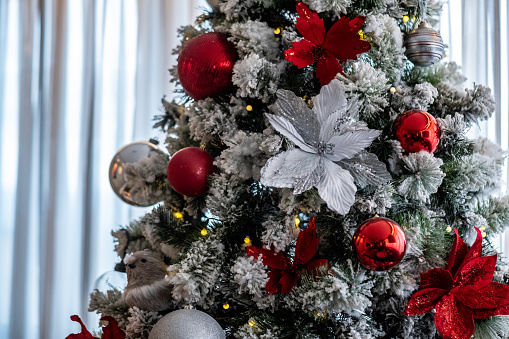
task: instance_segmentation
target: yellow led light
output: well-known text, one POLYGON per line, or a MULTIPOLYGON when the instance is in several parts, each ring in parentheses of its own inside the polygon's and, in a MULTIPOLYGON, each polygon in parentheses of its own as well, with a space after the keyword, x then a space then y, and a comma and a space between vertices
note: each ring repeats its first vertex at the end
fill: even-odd
POLYGON ((317 313, 318 318, 319 317, 321 317, 323 316, 319 313, 317 313))
POLYGON ((379 215, 377 214, 376 213, 374 217, 376 218, 379 218, 379 215))
POLYGON ((396 88, 395 87, 391 87, 390 90, 391 93, 395 93, 396 92, 396 88))
POLYGON ((485 238, 487 235, 487 233, 483 232, 481 233, 483 238, 485 238))
POLYGON ((405 23, 409 21, 410 19, 411 18, 407 15, 406 15, 404 16, 403 17, 403 22, 405 22, 405 23))
POLYGON ((250 237, 245 237, 244 242, 246 244, 250 244, 251 242, 250 237))
POLYGON ((274 28, 274 33, 277 35, 281 34, 282 30, 283 29, 279 27, 275 29, 274 28))
POLYGON ((416 17, 414 15, 412 19, 414 22, 416 19, 416 17))
POLYGON ((201 235, 204 236, 206 236, 208 233, 207 229, 202 229, 201 231, 201 235))
POLYGON ((254 327, 256 324, 253 320, 249 320, 248 324, 249 324, 250 327, 254 327))
POLYGON ((247 105, 246 108, 247 111, 251 112, 253 109, 254 108, 250 105, 247 105))
POLYGON ((359 35, 361 40, 364 40, 364 34, 362 30, 359 30, 358 32, 358 36, 359 35))
POLYGON ((296 226, 298 227, 299 226, 301 221, 300 220, 297 216, 294 221, 296 226))
POLYGON ((181 212, 177 211, 175 211, 174 213, 173 211, 173 216, 178 219, 179 219, 179 220, 183 218, 183 214, 181 212))
POLYGON ((446 232, 450 233, 452 231, 452 227, 450 226, 449 225, 446 229, 446 232))
POLYGON ((487 229, 485 227, 481 227, 480 229, 481 231, 485 231, 487 229))
POLYGON ((223 309, 228 310, 230 306, 228 303, 224 303, 226 304, 223 304, 223 309))

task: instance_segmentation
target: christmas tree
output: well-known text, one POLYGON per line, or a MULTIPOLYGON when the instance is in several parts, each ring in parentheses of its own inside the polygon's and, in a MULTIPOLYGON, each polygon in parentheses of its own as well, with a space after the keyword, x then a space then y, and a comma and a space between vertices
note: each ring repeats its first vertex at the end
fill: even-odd
POLYGON ((110 170, 113 189, 128 203, 141 206, 158 205, 142 218, 112 232, 116 250, 126 266, 128 281, 126 289, 95 290, 91 296, 90 309, 118 322, 114 338, 463 338, 509 338, 509 273, 490 242, 509 223, 509 198, 496 196, 506 153, 487 139, 468 140, 467 130, 491 116, 495 107, 489 88, 468 84, 455 63, 440 61, 445 54, 441 37, 434 29, 441 9, 439 0, 223 0, 211 3, 213 9, 197 19, 196 24, 179 30, 183 42, 177 47, 178 63, 171 70, 178 94, 172 102, 163 99, 164 114, 156 117, 155 127, 167 133, 165 145, 170 156, 151 143, 130 144, 116 155, 110 170))

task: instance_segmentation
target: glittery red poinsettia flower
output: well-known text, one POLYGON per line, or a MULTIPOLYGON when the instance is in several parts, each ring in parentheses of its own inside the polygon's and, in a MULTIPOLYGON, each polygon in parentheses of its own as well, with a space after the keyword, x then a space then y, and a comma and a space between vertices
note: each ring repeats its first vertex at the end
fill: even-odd
POLYGON ((319 18, 318 14, 312 11, 303 2, 298 2, 297 7, 298 17, 296 26, 297 30, 301 33, 304 39, 298 42, 292 42, 293 47, 285 51, 285 58, 299 68, 303 68, 317 62, 316 77, 320 79, 322 86, 329 84, 332 79, 339 73, 343 74, 343 70, 338 60, 344 62, 348 60, 357 60, 357 55, 370 50, 371 46, 369 42, 361 40, 358 33, 366 18, 360 16, 350 20, 349 18, 343 17, 334 24, 326 34, 323 19, 319 18))
POLYGON ((509 286, 491 281, 495 270, 497 255, 482 257, 482 239, 481 232, 477 229, 477 238, 471 248, 467 250, 467 246, 458 235, 458 231, 455 228, 456 238, 448 260, 447 269, 435 268, 421 275, 421 289, 411 297, 404 314, 409 315, 416 315, 425 313, 435 308, 435 324, 441 336, 445 339, 470 339, 475 330, 474 319, 482 319, 497 315, 509 315, 509 286))
MULTIPOLYGON (((107 326, 103 328, 103 333, 101 339, 126 339, 126 334, 119 328, 118 324, 114 318, 110 316, 104 316, 99 320, 108 322, 107 326)), ((95 337, 89 332, 79 316, 74 315, 70 317, 72 321, 78 322, 81 326, 81 333, 77 334, 71 334, 65 338, 67 339, 100 339, 96 337, 95 337)))
POLYGON ((327 259, 310 260, 317 254, 317 247, 319 240, 316 235, 315 217, 313 217, 305 230, 300 232, 296 242, 295 255, 292 261, 281 252, 276 253, 274 249, 259 248, 252 246, 246 247, 247 255, 257 258, 261 255, 263 264, 270 267, 269 280, 266 285, 266 291, 270 294, 279 293, 284 294, 290 292, 296 285, 300 278, 302 270, 306 270, 315 277, 319 275, 318 268, 327 264, 327 259))

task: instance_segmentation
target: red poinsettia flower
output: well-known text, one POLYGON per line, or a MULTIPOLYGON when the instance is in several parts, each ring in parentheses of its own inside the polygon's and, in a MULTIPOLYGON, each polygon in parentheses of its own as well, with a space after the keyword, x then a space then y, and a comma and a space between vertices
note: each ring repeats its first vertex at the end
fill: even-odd
POLYGON ((343 17, 336 22, 326 34, 323 20, 316 13, 312 11, 302 2, 297 2, 297 10, 299 17, 297 20, 296 28, 302 35, 304 39, 298 42, 292 42, 293 47, 285 51, 285 58, 300 68, 308 66, 317 62, 316 77, 320 79, 322 86, 329 84, 332 79, 339 73, 343 74, 342 67, 338 61, 357 60, 357 55, 370 50, 371 46, 369 42, 361 40, 358 32, 364 22, 365 17, 357 17, 352 20, 348 18, 343 17))
POLYGON ((279 293, 284 294, 290 292, 296 285, 299 279, 302 270, 306 270, 317 277, 319 267, 327 264, 327 259, 310 260, 317 254, 317 247, 319 240, 316 235, 315 217, 313 217, 305 230, 300 232, 297 241, 293 261, 288 258, 281 252, 276 253, 274 249, 259 248, 252 246, 246 247, 247 255, 257 258, 261 255, 263 264, 270 267, 269 280, 266 285, 266 291, 270 294, 279 293))
MULTIPOLYGON (((120 328, 118 324, 114 318, 110 316, 104 316, 99 320, 108 322, 107 326, 103 328, 103 333, 101 339, 125 339, 126 335, 120 328)), ((78 322, 81 326, 81 333, 77 334, 71 334, 65 338, 67 339, 100 339, 96 337, 95 337, 89 332, 78 315, 71 316, 71 320, 78 322)))
POLYGON ((456 238, 448 260, 448 265, 446 269, 435 268, 421 275, 421 289, 413 295, 407 306, 404 315, 416 315, 425 313, 435 308, 435 324, 441 336, 445 339, 470 339, 475 330, 474 319, 482 319, 496 315, 509 315, 509 286, 491 281, 495 270, 497 255, 482 257, 482 235, 477 227, 477 239, 468 251, 467 246, 458 235, 458 231, 455 228, 456 238))

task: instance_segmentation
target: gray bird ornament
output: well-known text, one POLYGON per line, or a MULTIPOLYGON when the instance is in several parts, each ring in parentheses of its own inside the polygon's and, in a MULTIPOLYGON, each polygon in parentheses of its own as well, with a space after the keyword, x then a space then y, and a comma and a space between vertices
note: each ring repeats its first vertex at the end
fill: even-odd
POLYGON ((124 259, 127 273, 128 283, 123 293, 123 298, 130 308, 135 306, 146 311, 162 311, 170 308, 173 302, 172 293, 172 288, 165 279, 167 273, 166 266, 162 259, 156 254, 147 250, 136 252, 124 259))

